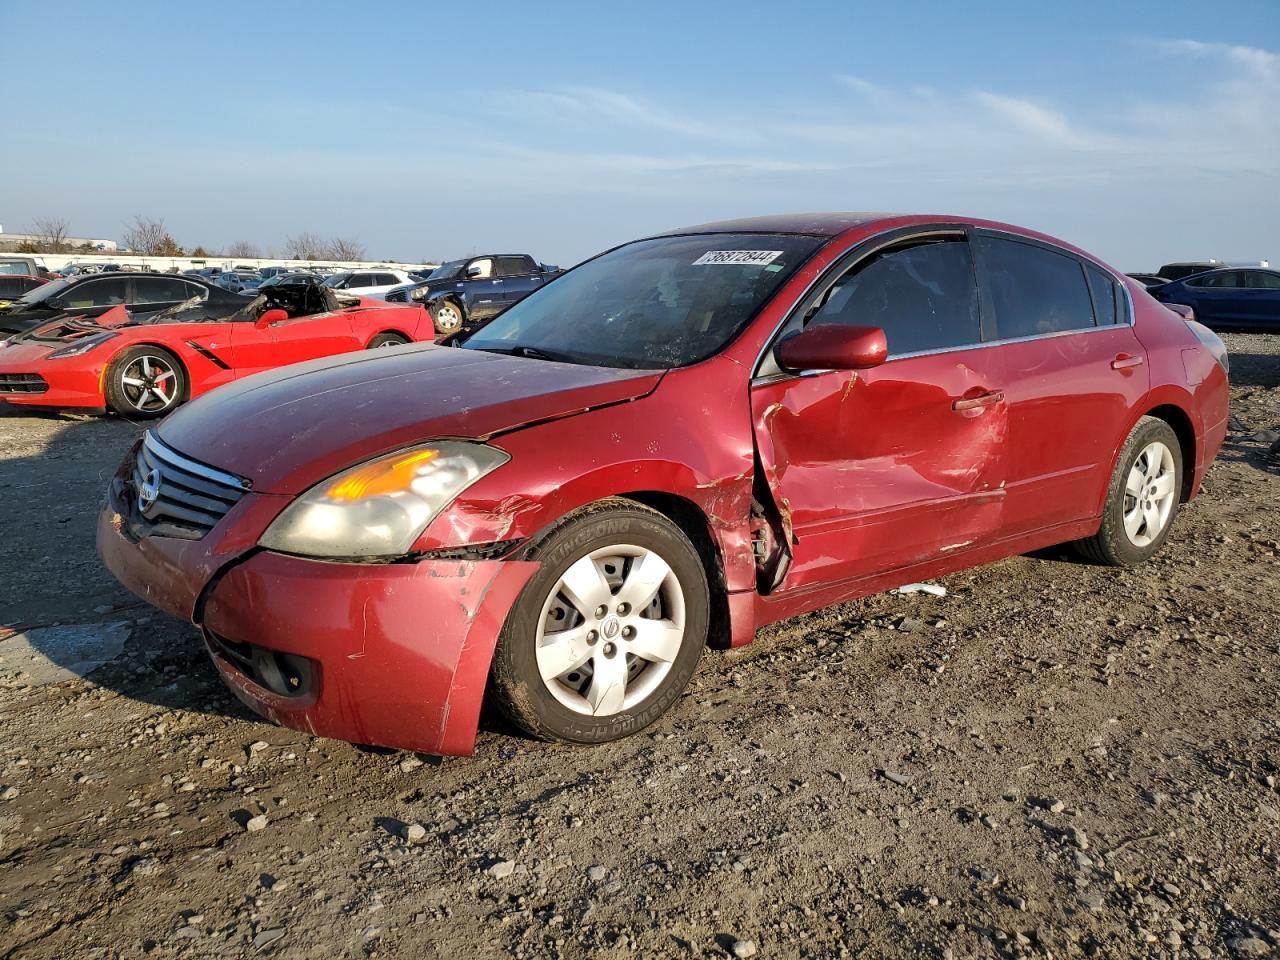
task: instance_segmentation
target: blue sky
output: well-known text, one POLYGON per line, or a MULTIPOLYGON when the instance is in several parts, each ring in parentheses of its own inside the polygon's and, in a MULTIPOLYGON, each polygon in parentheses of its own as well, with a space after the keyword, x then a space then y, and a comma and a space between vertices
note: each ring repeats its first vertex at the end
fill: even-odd
POLYGON ((269 248, 302 231, 359 237, 373 257, 448 258, 486 250, 519 250, 564 265, 634 236, 718 218, 809 209, 968 213, 1035 227, 1088 248, 1124 270, 1148 269, 1174 257, 1280 258, 1280 0, 1228 2, 915 3, 667 3, 640 4, 531 2, 472 4, 78 4, 6 3, 3 83, 10 110, 0 131, 0 224, 16 233, 44 214, 65 217, 76 234, 115 237, 134 213, 163 218, 181 243, 218 246, 244 239, 269 248))

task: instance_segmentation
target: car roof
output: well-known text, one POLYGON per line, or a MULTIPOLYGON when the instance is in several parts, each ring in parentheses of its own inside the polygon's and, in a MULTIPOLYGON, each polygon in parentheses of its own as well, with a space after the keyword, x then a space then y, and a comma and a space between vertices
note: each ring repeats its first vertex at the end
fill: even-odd
POLYGON ((832 212, 770 215, 704 223, 658 234, 664 236, 698 233, 779 233, 804 234, 834 237, 850 229, 882 220, 897 220, 901 214, 862 212, 832 212))

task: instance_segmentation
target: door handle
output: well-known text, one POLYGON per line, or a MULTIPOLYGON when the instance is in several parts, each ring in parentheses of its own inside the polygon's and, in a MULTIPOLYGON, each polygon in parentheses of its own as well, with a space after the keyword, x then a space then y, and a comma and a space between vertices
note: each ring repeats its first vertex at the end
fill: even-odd
POLYGON ((1120 353, 1111 362, 1111 368, 1115 370, 1124 370, 1136 367, 1141 365, 1145 362, 1143 357, 1120 353))
POLYGON ((985 407, 1003 402, 1005 398, 1003 391, 996 390, 986 392, 976 396, 966 396, 955 400, 952 405, 954 411, 965 411, 985 407))

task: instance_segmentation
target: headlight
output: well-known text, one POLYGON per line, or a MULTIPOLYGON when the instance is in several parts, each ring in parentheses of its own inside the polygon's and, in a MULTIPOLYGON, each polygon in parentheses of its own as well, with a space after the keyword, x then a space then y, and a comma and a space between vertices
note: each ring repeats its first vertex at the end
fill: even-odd
POLYGON ((410 297, 415 301, 421 301, 428 295, 428 288, 424 287, 419 287, 411 290, 410 293, 410 297))
POLYGON ((402 450, 353 467, 320 483, 298 498, 274 521, 260 539, 260 546, 288 553, 327 558, 386 558, 404 556, 429 523, 463 490, 510 459, 508 454, 483 444, 461 441, 441 441, 402 450))
POLYGON ((64 347, 59 348, 47 355, 46 359, 57 359, 82 355, 119 335, 113 332, 104 332, 86 336, 64 347))

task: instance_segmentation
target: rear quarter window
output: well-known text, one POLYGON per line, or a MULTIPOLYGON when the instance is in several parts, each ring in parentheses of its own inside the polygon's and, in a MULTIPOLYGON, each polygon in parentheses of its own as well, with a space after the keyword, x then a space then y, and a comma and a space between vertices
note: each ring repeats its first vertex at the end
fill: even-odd
POLYGON ((1093 300, 1097 326, 1112 325, 1125 320, 1124 296, 1117 283, 1104 271, 1092 265, 1086 265, 1086 271, 1093 300))

